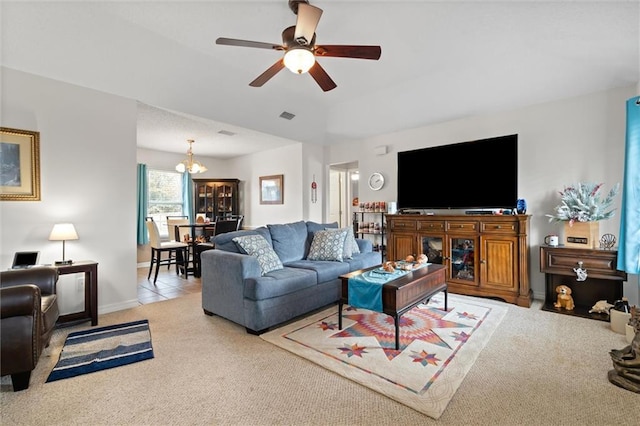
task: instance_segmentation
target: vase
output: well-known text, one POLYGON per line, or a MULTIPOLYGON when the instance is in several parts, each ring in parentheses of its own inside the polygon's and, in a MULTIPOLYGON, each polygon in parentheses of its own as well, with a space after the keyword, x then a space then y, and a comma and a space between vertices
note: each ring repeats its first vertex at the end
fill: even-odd
POLYGON ((527 210, 527 204, 525 199, 521 198, 522 199, 518 199, 516 203, 516 212, 519 214, 525 214, 527 210))
POLYGON ((599 222, 595 221, 591 222, 575 222, 571 225, 569 221, 565 221, 564 224, 564 236, 565 246, 570 247, 594 249, 599 247, 599 222))

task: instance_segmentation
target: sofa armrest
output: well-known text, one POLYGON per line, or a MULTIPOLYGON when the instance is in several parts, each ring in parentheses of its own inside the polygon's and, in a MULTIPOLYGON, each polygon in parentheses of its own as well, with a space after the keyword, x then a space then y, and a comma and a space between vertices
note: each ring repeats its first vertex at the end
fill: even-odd
POLYGON ((205 313, 218 315, 231 320, 239 324, 245 325, 244 310, 244 295, 245 279, 261 277, 261 270, 257 258, 253 256, 225 251, 218 249, 202 252, 201 259, 202 274, 201 278, 202 286, 202 306, 205 313))
POLYGON ((208 278, 217 281, 227 281, 231 279, 236 279, 240 284, 246 278, 261 277, 261 271, 260 266, 256 257, 244 254, 229 252, 216 249, 204 251, 201 256, 203 280, 206 274, 208 278))
POLYGON ((56 294, 56 286, 59 274, 57 268, 53 267, 34 267, 27 269, 22 269, 3 271, 0 277, 1 288, 9 287, 26 284, 32 284, 39 287, 42 295, 47 295, 56 294))
POLYGON ((371 241, 367 239, 364 239, 356 238, 356 241, 358 245, 359 249, 361 253, 368 253, 373 251, 373 245, 371 241))

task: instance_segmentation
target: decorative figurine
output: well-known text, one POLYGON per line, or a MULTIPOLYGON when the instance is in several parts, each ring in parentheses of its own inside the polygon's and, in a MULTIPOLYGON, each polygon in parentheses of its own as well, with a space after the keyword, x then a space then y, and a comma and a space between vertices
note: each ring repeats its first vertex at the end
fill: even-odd
POLYGON ((615 236, 612 234, 607 233, 602 236, 600 240, 600 247, 604 249, 610 250, 611 249, 615 246, 616 240, 615 236))
POLYGON ((635 335, 631 342, 631 344, 619 350, 611 350, 609 353, 612 360, 614 369, 608 372, 608 380, 615 385, 633 392, 640 393, 640 310, 635 306, 631 308, 631 316, 629 324, 633 326, 635 330, 635 335))
POLYGON ((558 308, 563 308, 567 310, 573 310, 575 306, 574 301, 571 295, 572 291, 570 288, 564 285, 560 285, 556 287, 556 292, 558 293, 557 302, 553 305, 558 308))
POLYGON ((578 268, 573 268, 573 270, 576 274, 576 281, 585 281, 588 277, 587 270, 583 268, 582 269, 583 263, 584 262, 580 261, 578 263, 578 268))
POLYGON ((589 313, 598 313, 609 314, 609 310, 615 305, 610 304, 605 300, 598 300, 589 311, 589 313))

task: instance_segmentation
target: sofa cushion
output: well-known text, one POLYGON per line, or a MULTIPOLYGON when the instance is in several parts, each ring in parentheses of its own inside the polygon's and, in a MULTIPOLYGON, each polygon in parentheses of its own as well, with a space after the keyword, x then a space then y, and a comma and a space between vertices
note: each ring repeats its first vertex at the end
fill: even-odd
POLYGON ((347 229, 342 229, 340 230, 327 230, 317 231, 314 236, 307 258, 308 260, 325 261, 337 261, 342 262, 343 260, 344 246, 347 233, 347 229))
POLYGON ((267 242, 271 245, 271 237, 267 227, 261 227, 251 230, 244 230, 234 231, 217 235, 212 240, 216 249, 224 250, 224 251, 247 254, 232 240, 236 237, 250 235, 260 235, 264 237, 267 242))
POLYGON ((350 266, 350 264, 345 262, 305 260, 299 260, 286 264, 286 267, 292 267, 306 269, 314 271, 317 275, 318 282, 321 283, 336 279, 341 275, 346 274, 353 270, 350 266))
POLYGON ((352 258, 345 261, 348 262, 350 271, 358 270, 359 269, 363 269, 374 266, 382 264, 382 257, 380 252, 376 251, 368 251, 370 252, 354 254, 352 258))
POLYGON ((233 238, 233 241, 249 255, 256 257, 260 266, 262 274, 263 275, 275 270, 282 269, 283 265, 276 253, 266 240, 265 238, 260 235, 246 235, 233 238))
POLYGON ((271 224, 267 225, 271 236, 273 248, 283 263, 303 259, 305 254, 305 247, 307 236, 307 226, 304 220, 287 224, 271 224))
POLYGON ((316 272, 307 269, 285 267, 282 269, 272 271, 261 277, 249 278, 244 280, 244 289, 243 294, 245 298, 253 300, 262 300, 277 297, 296 292, 304 288, 316 286, 318 282, 316 272))

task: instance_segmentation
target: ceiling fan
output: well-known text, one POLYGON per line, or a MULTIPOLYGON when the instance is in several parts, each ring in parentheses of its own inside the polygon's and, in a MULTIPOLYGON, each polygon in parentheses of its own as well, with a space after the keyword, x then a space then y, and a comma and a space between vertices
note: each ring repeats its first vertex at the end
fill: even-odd
POLYGON ((296 73, 301 74, 308 71, 324 92, 334 89, 337 85, 315 59, 318 57, 336 57, 378 60, 381 55, 381 46, 345 45, 315 45, 316 37, 315 31, 322 14, 322 9, 309 5, 307 0, 288 0, 289 6, 297 16, 296 25, 286 28, 282 33, 283 44, 277 44, 220 37, 216 40, 216 44, 223 45, 259 48, 283 51, 285 55, 248 85, 259 88, 285 67, 296 73))

